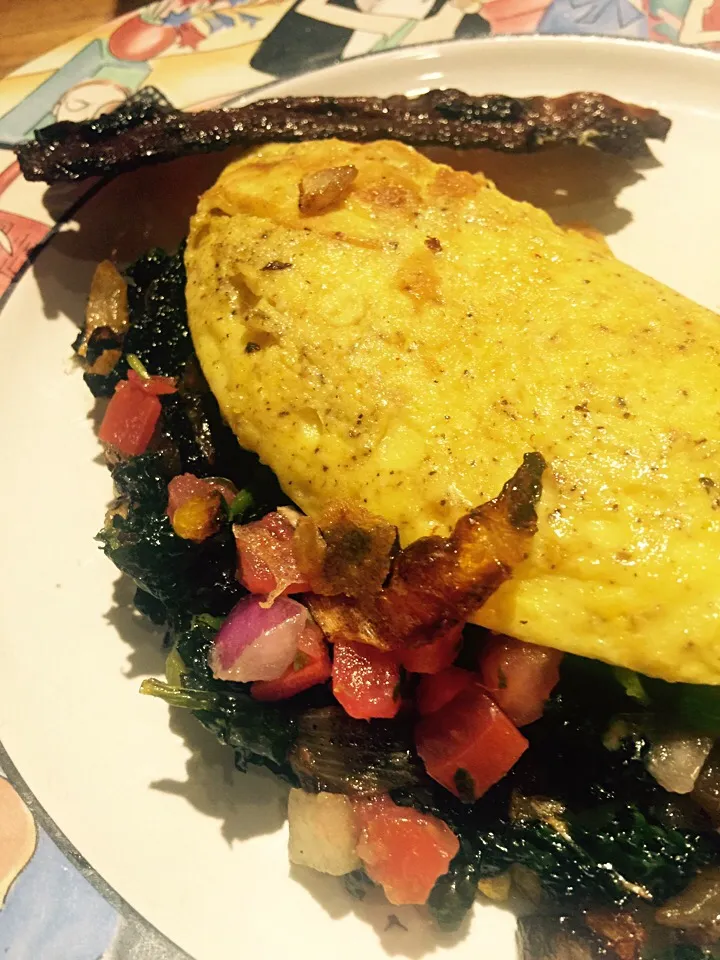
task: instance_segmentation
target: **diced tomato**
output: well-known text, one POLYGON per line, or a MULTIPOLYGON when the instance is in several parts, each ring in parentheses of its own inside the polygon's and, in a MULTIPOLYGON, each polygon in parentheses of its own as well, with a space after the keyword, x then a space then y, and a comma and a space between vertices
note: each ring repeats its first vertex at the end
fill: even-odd
POLYGON ((447 872, 451 861, 459 849, 459 841, 447 824, 434 816, 394 804, 389 797, 380 797, 373 800, 354 800, 353 807, 361 832, 356 852, 363 862, 368 876, 383 887, 387 899, 394 905, 425 904, 437 879, 447 872))
POLYGON ((145 452, 151 440, 161 413, 161 403, 157 396, 136 388, 126 380, 118 383, 115 392, 110 400, 99 431, 100 440, 115 447, 122 453, 129 455, 137 455, 145 452))
POLYGON ((233 527, 239 557, 238 578, 251 593, 278 596, 309 591, 310 585, 303 577, 296 562, 292 546, 294 529, 290 521, 277 512, 271 512, 258 521, 233 527))
POLYGON ((455 667, 450 667, 439 673, 424 676, 418 685, 416 693, 416 703, 418 711, 421 715, 428 715, 442 708, 459 694, 477 683, 477 677, 471 672, 455 667))
POLYGON ((335 642, 333 649, 333 694, 348 714, 356 719, 391 718, 396 715, 400 706, 399 688, 400 676, 399 666, 394 656, 365 644, 345 642, 335 642))
POLYGON ((156 375, 144 377, 139 375, 135 370, 129 368, 127 378, 129 383, 134 387, 155 396, 172 394, 178 391, 176 386, 175 378, 156 375))
POLYGON ((400 661, 403 667, 409 672, 426 674, 435 674, 451 666, 457 655, 464 625, 460 623, 446 628, 431 642, 422 646, 402 651, 400 661))
POLYGON ((506 636, 498 635, 492 637, 480 653, 479 664, 483 684, 504 713, 518 726, 526 725, 540 718, 549 695, 559 680, 559 666, 563 656, 562 652, 549 648, 528 644, 506 636))
POLYGON ((415 734, 416 747, 429 775, 457 796, 466 801, 477 799, 508 772, 528 746, 528 742, 477 682, 456 696, 441 709, 421 718, 416 725, 415 734))
POLYGON ((332 669, 327 644, 319 627, 313 623, 308 623, 298 639, 298 654, 294 664, 281 676, 274 680, 253 682, 250 692, 253 698, 263 701, 271 701, 289 698, 317 684, 322 683, 330 678, 332 669))
POLYGON ((177 392, 174 379, 160 376, 142 377, 130 368, 127 379, 118 383, 105 413, 99 432, 100 440, 115 447, 122 453, 129 455, 137 455, 145 452, 154 432, 161 413, 161 404, 157 396, 177 392))

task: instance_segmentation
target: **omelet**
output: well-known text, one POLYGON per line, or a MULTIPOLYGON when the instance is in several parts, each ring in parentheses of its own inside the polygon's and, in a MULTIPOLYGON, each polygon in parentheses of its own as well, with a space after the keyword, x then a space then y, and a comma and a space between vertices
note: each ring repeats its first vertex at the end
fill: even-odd
POLYGON ((505 196, 481 175, 453 171, 394 141, 360 145, 329 141, 259 147, 228 167, 198 204, 186 250, 189 323, 202 368, 228 422, 243 446, 257 452, 300 508, 316 518, 330 500, 350 497, 398 526, 403 544, 430 533, 446 534, 462 514, 497 494, 530 450, 547 460, 537 531, 526 560, 473 618, 494 631, 675 681, 720 684, 720 327, 718 316, 615 259, 593 238, 557 227, 543 211, 505 196), (299 203, 312 183, 320 185, 320 204, 299 203), (342 185, 322 197, 325 182, 342 185))

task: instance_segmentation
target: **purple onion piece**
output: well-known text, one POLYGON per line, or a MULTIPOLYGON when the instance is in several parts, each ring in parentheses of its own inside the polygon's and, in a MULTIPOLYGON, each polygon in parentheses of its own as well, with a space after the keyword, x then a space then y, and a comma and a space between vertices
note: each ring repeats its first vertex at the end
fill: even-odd
POLYGON ((214 678, 242 682, 277 679, 292 663, 297 653, 298 639, 307 622, 308 611, 299 603, 286 597, 278 597, 270 607, 263 606, 264 598, 253 596, 242 599, 231 611, 216 637, 208 658, 214 678))

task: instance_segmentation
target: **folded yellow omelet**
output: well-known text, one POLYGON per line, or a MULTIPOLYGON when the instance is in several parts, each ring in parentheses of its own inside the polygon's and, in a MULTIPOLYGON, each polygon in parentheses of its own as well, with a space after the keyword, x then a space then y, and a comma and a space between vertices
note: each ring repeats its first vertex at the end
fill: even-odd
POLYGON ((192 335, 206 377, 241 444, 255 451, 276 472, 284 489, 305 512, 316 516, 329 499, 349 496, 398 525, 403 543, 432 532, 445 533, 463 512, 497 494, 530 450, 540 451, 549 463, 530 557, 477 615, 477 622, 507 634, 674 680, 720 684, 720 324, 717 316, 610 256, 601 244, 555 226, 544 212, 506 197, 484 178, 450 170, 395 142, 363 146, 331 141, 259 148, 227 168, 199 203, 187 246, 187 298, 192 335), (357 172, 345 195, 321 214, 299 211, 299 183, 311 173, 349 165, 357 172))

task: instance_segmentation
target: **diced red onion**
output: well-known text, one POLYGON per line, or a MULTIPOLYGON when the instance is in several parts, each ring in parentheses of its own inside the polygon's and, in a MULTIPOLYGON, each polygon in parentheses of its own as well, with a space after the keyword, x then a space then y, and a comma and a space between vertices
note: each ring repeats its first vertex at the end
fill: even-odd
POLYGON ((692 791, 696 780, 713 745, 713 740, 709 737, 668 734, 654 741, 647 760, 647 769, 661 786, 669 792, 684 794, 692 791))
POLYGON ((241 600, 233 609, 218 633, 210 653, 209 661, 214 676, 218 679, 246 682, 277 679, 291 665, 297 653, 299 637, 307 622, 307 609, 297 602, 285 597, 278 597, 270 608, 262 605, 263 598, 253 596, 241 600))

